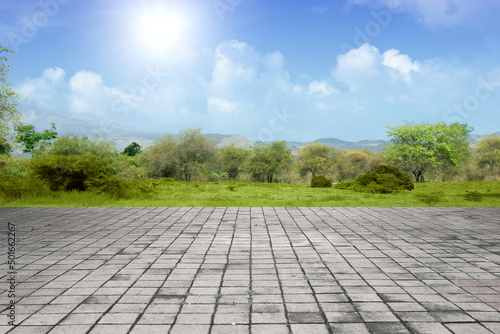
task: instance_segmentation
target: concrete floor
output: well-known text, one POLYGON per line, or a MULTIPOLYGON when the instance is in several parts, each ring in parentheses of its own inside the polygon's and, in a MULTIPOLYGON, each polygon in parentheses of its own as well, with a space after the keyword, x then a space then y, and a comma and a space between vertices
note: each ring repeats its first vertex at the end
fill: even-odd
POLYGON ((0 333, 113 333, 171 333, 272 333, 435 333, 500 333, 500 208, 0 208, 0 222, 2 227, 0 300, 1 308, 0 333), (14 268, 8 268, 8 226, 15 233, 14 268), (15 301, 15 327, 8 325, 11 310, 6 308, 11 300, 15 301), (8 280, 15 280, 13 291, 8 280))

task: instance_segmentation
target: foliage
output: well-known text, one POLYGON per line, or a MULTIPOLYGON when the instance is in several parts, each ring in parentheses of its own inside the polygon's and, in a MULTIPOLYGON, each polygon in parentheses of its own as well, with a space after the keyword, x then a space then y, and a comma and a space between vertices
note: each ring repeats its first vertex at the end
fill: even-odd
POLYGON ((201 133, 201 129, 187 129, 180 132, 177 136, 167 135, 156 140, 154 144, 147 148, 143 153, 139 154, 141 160, 149 166, 148 171, 150 176, 155 177, 176 177, 180 176, 184 181, 190 181, 192 176, 203 169, 208 162, 214 157, 216 151, 213 142, 207 140, 201 133))
POLYGON ((35 156, 40 155, 40 153, 46 150, 50 145, 51 140, 57 137, 57 133, 56 131, 55 124, 51 122, 51 126, 50 130, 45 130, 41 133, 35 131, 35 127, 32 125, 27 125, 21 124, 16 127, 16 134, 17 132, 16 141, 18 143, 22 143, 24 147, 23 153, 29 153, 35 156))
POLYGON ((240 173, 242 168, 248 157, 250 152, 243 148, 235 147, 234 144, 230 146, 226 146, 220 149, 222 156, 222 163, 223 169, 231 179, 235 179, 240 173))
POLYGON ((477 151, 478 162, 480 166, 488 165, 492 170, 496 166, 500 166, 500 136, 496 135, 490 135, 492 136, 487 136, 483 138, 479 142, 476 147, 477 151))
POLYGON ((29 160, 25 159, 14 158, 10 156, 6 155, 0 155, 0 175, 9 176, 26 176, 28 172, 28 168, 29 160))
POLYGON ((140 153, 137 157, 140 165, 147 166, 147 170, 150 177, 163 177, 168 178, 177 177, 179 173, 179 165, 176 156, 177 138, 172 135, 166 135, 166 136, 156 139, 154 143, 140 153))
POLYGON ((332 181, 328 179, 324 176, 314 176, 311 181, 311 187, 316 188, 322 188, 331 187, 332 185, 332 181))
POLYGON ((9 201, 17 199, 26 198, 39 197, 47 195, 49 192, 49 188, 47 183, 41 180, 34 177, 22 176, 4 175, 0 174, 0 201, 3 197, 4 200, 9 201))
POLYGON ((176 154, 178 161, 181 175, 185 181, 190 181, 193 174, 212 158, 215 152, 215 147, 213 142, 206 139, 201 133, 201 129, 187 129, 181 131, 178 135, 178 143, 176 149, 176 154))
POLYGON ((13 147, 12 146, 6 138, 0 135, 0 156, 5 155, 9 155, 12 151, 13 147))
POLYGON ((457 166, 461 164, 464 159, 464 155, 469 149, 468 138, 469 134, 473 129, 466 124, 454 123, 448 125, 444 122, 438 123, 417 123, 406 122, 402 126, 388 127, 388 134, 391 139, 391 145, 386 152, 386 158, 389 163, 396 164, 406 171, 412 173, 415 177, 416 181, 423 181, 425 173, 443 164, 449 164, 453 166, 457 166))
POLYGON ((364 173, 366 174, 359 175, 355 181, 347 183, 341 183, 336 186, 337 189, 350 189, 361 192, 376 193, 387 194, 397 192, 403 190, 410 190, 415 189, 410 177, 395 167, 388 165, 380 165, 375 171, 364 173))
POLYGON ((333 156, 329 147, 321 143, 315 142, 316 143, 309 144, 300 149, 298 153, 298 157, 297 166, 301 175, 305 175, 310 172, 313 178, 317 175, 323 173, 327 172, 331 170, 333 166, 333 156))
POLYGON ((443 200, 444 194, 442 191, 435 191, 427 193, 416 194, 416 197, 422 202, 426 204, 431 206, 435 205, 441 201, 443 200))
POLYGON ((361 174, 369 170, 369 159, 368 152, 351 150, 345 150, 340 153, 336 165, 336 170, 339 181, 342 181, 354 179, 361 174))
POLYGON ((103 160, 111 161, 113 156, 117 154, 117 149, 114 147, 112 142, 106 142, 103 138, 97 137, 91 139, 86 136, 81 137, 74 135, 65 135, 67 136, 62 136, 56 139, 48 149, 42 153, 42 156, 60 155, 69 156, 94 155, 103 160))
POLYGON ((269 144, 258 143, 253 148, 252 153, 247 163, 246 167, 247 171, 251 174, 253 179, 262 182, 272 183, 278 173, 286 171, 292 166, 293 160, 290 149, 287 147, 287 143, 284 141, 276 141, 269 144))
POLYGON ((111 164, 113 171, 113 173, 116 177, 129 180, 143 178, 147 176, 147 168, 140 159, 126 155, 122 154, 115 154, 111 160, 111 164))
POLYGON ((470 201, 474 201, 478 202, 482 200, 483 196, 482 194, 477 191, 469 191, 465 194, 464 198, 465 200, 470 201))
POLYGON ((110 175, 112 170, 108 163, 99 159, 96 155, 73 156, 54 155, 45 157, 36 157, 31 161, 30 171, 32 175, 42 180, 47 181, 51 190, 56 191, 60 190, 69 191, 73 190, 84 191, 89 187, 89 182, 91 183, 96 180, 110 175))
POLYGON ((8 72, 11 68, 6 64, 10 59, 2 53, 14 53, 13 51, 3 48, 0 43, 0 144, 2 152, 9 152, 11 147, 9 143, 11 136, 11 129, 19 124, 20 114, 16 109, 18 101, 21 97, 13 90, 11 83, 8 83, 8 72))
POLYGON ((122 153, 123 154, 128 156, 133 157, 140 153, 142 147, 138 144, 136 142, 132 142, 131 144, 126 147, 122 153))

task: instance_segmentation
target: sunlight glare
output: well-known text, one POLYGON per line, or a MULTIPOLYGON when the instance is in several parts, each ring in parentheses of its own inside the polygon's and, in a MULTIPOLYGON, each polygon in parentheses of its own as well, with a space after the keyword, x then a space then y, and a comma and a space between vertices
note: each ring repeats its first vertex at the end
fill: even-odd
POLYGON ((177 13, 163 9, 156 8, 156 9, 141 13, 137 22, 138 24, 137 30, 138 34, 137 38, 142 46, 146 48, 150 51, 165 51, 178 41, 180 40, 182 33, 184 22, 179 13, 177 13))

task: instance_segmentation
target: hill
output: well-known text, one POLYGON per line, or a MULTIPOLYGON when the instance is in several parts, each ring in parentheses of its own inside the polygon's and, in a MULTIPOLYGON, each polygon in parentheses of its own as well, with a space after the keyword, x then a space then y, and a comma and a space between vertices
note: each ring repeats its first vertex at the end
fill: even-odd
MULTIPOLYGON (((17 109, 23 114, 23 122, 34 125, 37 131, 42 131, 50 128, 51 123, 55 124, 59 136, 71 134, 74 135, 91 137, 100 136, 105 140, 114 142, 117 149, 121 151, 132 142, 136 142, 144 148, 150 146, 156 138, 166 134, 142 130, 122 125, 97 116, 83 113, 61 111, 53 109, 36 107, 20 104, 17 109)), ((363 140, 355 142, 345 141, 335 138, 321 138, 313 141, 341 149, 352 149, 361 150, 365 149, 377 152, 380 152, 388 142, 383 140, 363 140)), ((254 142, 240 135, 208 134, 203 134, 207 139, 213 140, 216 146, 221 147, 232 145, 248 149, 254 145, 254 142)), ((305 142, 289 141, 287 143, 294 153, 296 152, 306 144, 305 142)), ((471 143, 475 143, 481 139, 482 135, 471 135, 471 143)), ((500 131, 493 134, 500 135, 500 131)))

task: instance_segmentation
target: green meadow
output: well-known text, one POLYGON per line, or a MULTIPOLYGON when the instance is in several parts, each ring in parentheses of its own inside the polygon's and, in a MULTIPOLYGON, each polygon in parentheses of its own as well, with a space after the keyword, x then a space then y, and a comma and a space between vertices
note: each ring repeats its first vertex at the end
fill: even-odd
MULTIPOLYGON (((307 184, 265 183, 229 181, 209 182, 181 182, 164 179, 162 180, 141 180, 141 191, 135 192, 127 198, 116 199, 108 195, 91 192, 65 191, 50 192, 41 196, 21 196, 15 199, 0 198, 0 207, 34 207, 55 206, 78 207, 214 207, 352 207, 424 207, 431 206, 454 207, 500 207, 500 181, 436 182, 415 182, 415 189, 411 191, 404 191, 393 194, 375 194, 336 189, 335 185, 330 188, 312 188, 307 184)), ((137 182, 131 187, 137 187, 137 182)))

